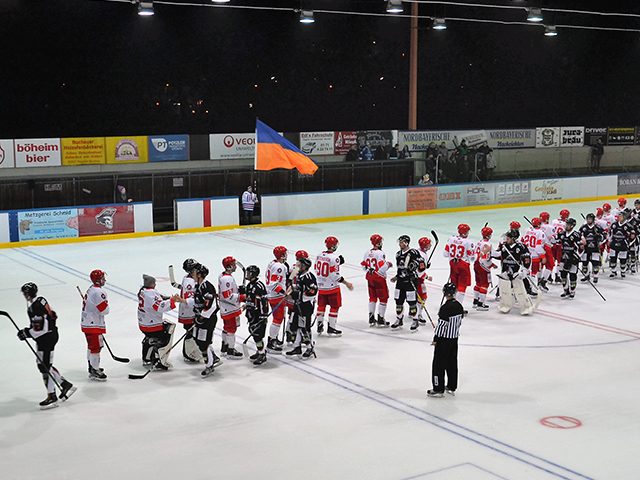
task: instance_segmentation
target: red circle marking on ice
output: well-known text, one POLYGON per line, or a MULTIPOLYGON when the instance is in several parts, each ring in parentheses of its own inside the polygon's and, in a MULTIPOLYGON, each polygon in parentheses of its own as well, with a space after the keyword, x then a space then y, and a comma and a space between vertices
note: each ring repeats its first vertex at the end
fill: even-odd
POLYGON ((545 417, 540 420, 540 423, 545 426, 551 428, 564 429, 568 429, 577 428, 582 426, 582 422, 575 418, 567 416, 548 416, 550 417, 545 417))

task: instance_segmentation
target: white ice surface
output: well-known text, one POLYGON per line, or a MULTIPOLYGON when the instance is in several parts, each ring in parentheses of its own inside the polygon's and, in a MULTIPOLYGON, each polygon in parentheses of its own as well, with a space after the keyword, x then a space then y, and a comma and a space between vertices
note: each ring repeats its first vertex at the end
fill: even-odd
MULTIPOLYGON (((560 287, 553 285, 533 317, 499 314, 492 300, 490 312, 471 312, 463 324, 460 342, 460 384, 456 398, 428 399, 432 327, 413 334, 368 329, 366 283, 358 266, 372 232, 385 236, 385 251, 392 257, 399 234, 410 234, 413 242, 433 228, 441 241, 433 260, 429 307, 434 318, 449 268, 441 254, 443 243, 461 221, 471 224, 474 239, 486 221, 500 234, 511 220, 538 214, 540 206, 272 228, 241 229, 215 233, 158 236, 138 239, 0 250, 0 309, 10 312, 22 327, 26 324, 25 304, 18 289, 25 282, 34 281, 59 315, 60 339, 54 363, 79 389, 73 398, 52 411, 38 411, 37 404, 46 394, 30 353, 6 318, 0 318, 0 477, 4 479, 241 479, 524 479, 639 479, 640 425, 639 277, 613 281, 603 277, 598 285, 608 302, 603 302, 588 285, 579 284, 574 302, 559 299, 560 287), (317 359, 302 362, 271 355, 267 364, 257 369, 245 361, 226 361, 211 378, 200 379, 201 367, 184 364, 176 350, 173 372, 154 372, 142 381, 127 380, 129 371, 142 372, 135 296, 144 272, 158 277, 160 290, 171 293, 166 267, 191 256, 209 266, 215 281, 223 256, 234 255, 246 265, 256 263, 263 272, 275 244, 284 244, 292 251, 303 248, 315 255, 327 234, 337 235, 346 263, 343 274, 356 286, 353 292, 344 291, 339 321, 344 337, 317 339, 317 359), (88 287, 88 272, 94 268, 106 269, 111 306, 107 337, 116 354, 133 358, 131 365, 115 364, 104 350, 102 364, 110 378, 106 384, 90 383, 86 377, 86 345, 79 327, 80 300, 74 286, 88 287), (553 429, 539 423, 546 416, 571 416, 583 422, 579 429, 553 429)), ((594 209, 596 203, 567 204, 575 217, 594 209)), ((386 318, 391 320, 395 312, 391 303, 386 318)), ((244 321, 238 339, 246 336, 244 321)), ((554 216, 561 206, 548 207, 554 216)))

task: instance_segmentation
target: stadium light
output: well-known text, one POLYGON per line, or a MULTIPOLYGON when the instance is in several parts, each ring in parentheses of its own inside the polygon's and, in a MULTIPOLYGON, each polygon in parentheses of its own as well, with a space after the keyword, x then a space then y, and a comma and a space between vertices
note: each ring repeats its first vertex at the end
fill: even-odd
POLYGON ((433 24, 432 28, 435 30, 446 30, 447 26, 444 18, 435 18, 433 22, 433 24))
POLYGON ((228 3, 231 1, 229 0, 212 0, 213 3, 217 3, 221 4, 224 3, 228 3))
POLYGON ((388 0, 386 9, 387 13, 402 13, 403 9, 402 0, 388 0))
POLYGON ((547 25, 546 27, 545 25, 545 31, 544 35, 549 37, 553 37, 558 35, 558 33, 555 26, 551 25, 547 25))
POLYGON ((528 9, 528 12, 527 21, 537 23, 542 22, 543 20, 542 12, 540 8, 533 7, 528 9))
POLYGON ((310 24, 315 22, 314 15, 312 10, 302 10, 300 14, 300 23, 306 24, 310 24))
POLYGON ((154 12, 153 1, 150 0, 148 1, 139 0, 138 5, 138 15, 143 16, 150 16, 154 15, 154 12))

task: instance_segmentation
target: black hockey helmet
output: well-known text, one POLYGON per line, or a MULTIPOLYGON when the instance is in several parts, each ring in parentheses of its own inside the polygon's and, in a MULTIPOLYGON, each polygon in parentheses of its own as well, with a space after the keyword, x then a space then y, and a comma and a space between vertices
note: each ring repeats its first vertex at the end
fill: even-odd
POLYGON ((457 289, 456 285, 452 282, 447 282, 443 287, 442 291, 445 296, 454 296, 456 293, 457 289))
POLYGON ((209 269, 204 265, 197 263, 194 269, 198 275, 202 276, 204 279, 209 273, 209 269))
POLYGON ((36 284, 32 282, 27 282, 29 283, 26 283, 21 287, 21 291, 26 298, 28 298, 32 299, 36 297, 38 290, 38 288, 36 284))
POLYGON ((198 264, 196 260, 192 258, 189 258, 183 261, 183 270, 187 273, 189 273, 193 271, 198 264))
POLYGON ((407 235, 400 235, 402 236, 398 237, 398 242, 404 242, 408 244, 410 243, 410 237, 407 235))
POLYGON ((249 280, 257 279, 259 277, 260 273, 260 268, 255 265, 250 265, 246 267, 245 272, 245 277, 249 280))
POLYGON ((519 238, 519 231, 514 229, 510 229, 512 230, 507 231, 505 235, 505 237, 510 238, 516 240, 519 238))
POLYGON ((592 224, 595 220, 595 214, 591 213, 588 213, 585 218, 587 219, 585 220, 591 220, 592 224))
POLYGON ((639 199, 635 199, 634 204, 635 205, 640 205, 640 197, 639 199))
POLYGON ((300 258, 298 261, 298 262, 303 269, 302 271, 304 272, 308 271, 311 267, 312 263, 311 262, 308 258, 300 258))
POLYGON ((576 220, 573 218, 571 217, 566 220, 566 224, 567 226, 571 226, 572 228, 576 226, 576 220))

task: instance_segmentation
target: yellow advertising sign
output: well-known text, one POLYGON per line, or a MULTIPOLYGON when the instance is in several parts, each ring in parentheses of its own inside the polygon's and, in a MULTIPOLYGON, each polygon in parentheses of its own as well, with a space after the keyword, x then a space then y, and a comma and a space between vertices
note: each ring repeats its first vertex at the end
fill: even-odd
POLYGON ((144 163, 148 162, 148 144, 147 136, 131 136, 127 137, 106 137, 106 163, 111 164, 138 163, 144 163))
POLYGON ((91 137, 87 138, 65 138, 61 139, 62 153, 62 165, 80 165, 101 164, 105 164, 105 141, 104 137, 91 137))

